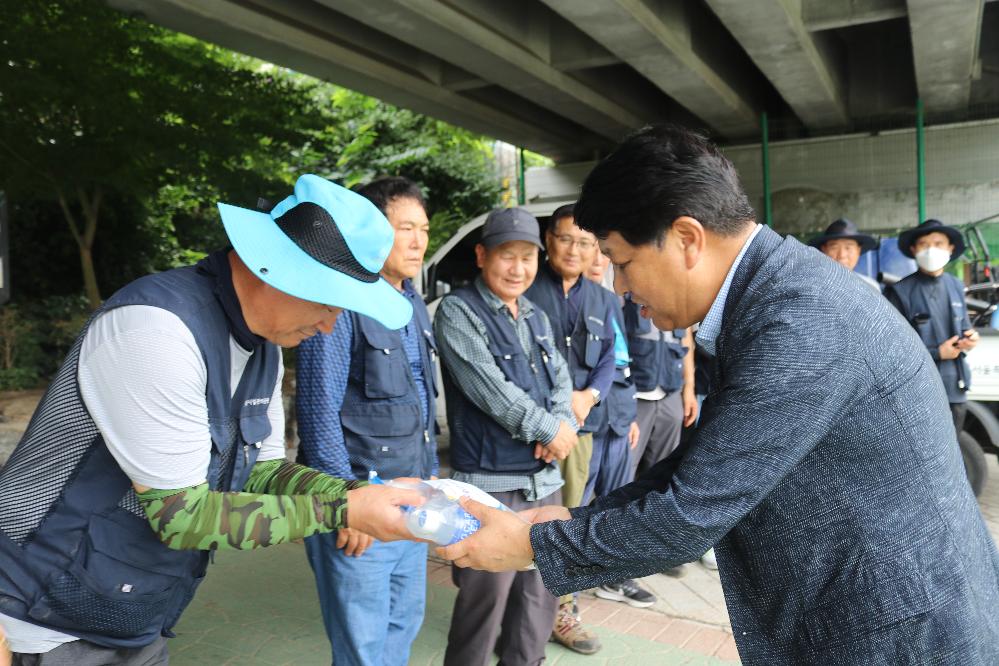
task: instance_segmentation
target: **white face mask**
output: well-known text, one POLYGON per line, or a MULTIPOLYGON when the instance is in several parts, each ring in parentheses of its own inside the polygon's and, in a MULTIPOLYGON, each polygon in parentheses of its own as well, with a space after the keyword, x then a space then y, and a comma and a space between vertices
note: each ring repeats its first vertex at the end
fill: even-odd
POLYGON ((951 253, 945 249, 936 247, 930 247, 919 252, 915 255, 915 259, 920 269, 930 273, 935 272, 943 268, 950 261, 951 253))

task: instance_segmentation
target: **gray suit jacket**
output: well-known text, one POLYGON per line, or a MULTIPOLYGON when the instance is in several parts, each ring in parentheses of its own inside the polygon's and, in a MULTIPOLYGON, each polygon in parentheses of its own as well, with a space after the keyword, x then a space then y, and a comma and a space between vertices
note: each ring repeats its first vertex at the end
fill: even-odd
POLYGON ((530 532, 538 569, 554 595, 647 575, 694 559, 714 545, 735 638, 745 664, 951 664, 993 666, 999 663, 999 556, 967 483, 945 394, 935 365, 912 329, 889 303, 847 270, 796 241, 762 229, 734 274, 717 347, 714 382, 698 430, 681 460, 662 462, 640 479, 587 507, 573 510, 573 520, 535 525, 530 532))

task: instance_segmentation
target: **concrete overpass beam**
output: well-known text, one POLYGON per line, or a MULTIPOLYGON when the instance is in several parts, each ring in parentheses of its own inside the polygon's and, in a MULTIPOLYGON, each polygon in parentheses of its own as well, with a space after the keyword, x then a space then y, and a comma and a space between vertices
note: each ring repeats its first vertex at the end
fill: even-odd
POLYGON ((549 109, 602 136, 616 140, 624 133, 644 123, 644 119, 633 111, 637 104, 630 104, 628 99, 613 99, 579 81, 551 64, 550 11, 543 7, 538 7, 518 17, 515 8, 506 7, 504 3, 481 3, 468 0, 458 5, 438 0, 318 0, 333 9, 343 12, 369 26, 465 70, 479 77, 549 109))
POLYGON ((725 136, 739 136, 755 133, 758 123, 756 112, 745 98, 718 72, 696 53, 692 39, 690 22, 681 3, 652 0, 542 0, 549 6, 621 60, 627 63, 684 107, 725 136))
POLYGON ((802 18, 808 31, 817 31, 841 28, 903 17, 907 15, 906 0, 802 0, 802 18))
POLYGON ((913 46, 915 71, 918 91, 928 113, 938 113, 965 109, 969 104, 972 79, 978 75, 978 56, 984 5, 984 0, 908 0, 908 14, 913 46))
MULTIPOLYGON (((275 12, 261 13, 241 0, 162 0, 152 3, 141 0, 109 0, 109 4, 124 11, 140 15, 157 24, 315 76, 413 110, 561 159, 572 159, 588 155, 600 142, 598 138, 567 123, 553 122, 553 118, 535 118, 530 115, 472 99, 433 82, 436 69, 412 61, 409 72, 375 57, 379 50, 378 43, 369 43, 366 50, 357 49, 318 26, 322 17, 316 16, 308 23, 304 14, 293 20, 275 12)), ((282 1, 278 6, 285 9, 297 3, 282 1)))
POLYGON ((817 128, 827 128, 848 125, 848 115, 841 82, 840 65, 824 35, 809 33, 803 21, 800 0, 705 0, 806 126, 817 128))

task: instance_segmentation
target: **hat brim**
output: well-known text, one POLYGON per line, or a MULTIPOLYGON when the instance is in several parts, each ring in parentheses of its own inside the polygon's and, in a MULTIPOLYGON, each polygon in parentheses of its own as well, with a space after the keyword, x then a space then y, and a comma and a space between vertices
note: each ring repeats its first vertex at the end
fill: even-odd
POLYGON ((965 243, 962 235, 956 228, 945 226, 937 226, 935 227, 918 227, 906 231, 900 234, 898 238, 898 246, 901 253, 909 258, 915 258, 910 248, 919 238, 930 233, 936 232, 945 234, 954 246, 954 251, 952 252, 950 260, 952 261, 962 255, 965 250, 965 243))
POLYGON ((853 240, 859 243, 861 248, 861 252, 865 252, 877 248, 878 242, 874 237, 863 234, 841 235, 831 235, 825 234, 815 238, 808 243, 811 246, 821 250, 822 245, 829 241, 842 239, 853 240))
POLYGON ((320 263, 300 248, 277 225, 269 214, 221 203, 218 206, 226 233, 240 259, 256 276, 274 288, 300 299, 349 310, 371 317, 391 330, 404 327, 412 317, 412 306, 409 300, 382 278, 370 283, 358 280, 320 263))
POLYGON ((539 238, 529 233, 515 232, 502 233, 491 235, 480 240, 481 244, 488 248, 492 248, 507 242, 516 241, 523 241, 531 243, 543 250, 545 249, 539 238))

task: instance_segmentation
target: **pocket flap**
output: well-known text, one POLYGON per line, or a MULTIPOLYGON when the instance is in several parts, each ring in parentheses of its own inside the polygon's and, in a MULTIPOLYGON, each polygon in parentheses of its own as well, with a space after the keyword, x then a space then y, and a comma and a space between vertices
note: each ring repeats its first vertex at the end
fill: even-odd
POLYGON ((368 317, 360 316, 358 318, 360 322, 360 329, 365 342, 372 348, 383 351, 385 353, 390 353, 401 348, 401 338, 397 331, 391 331, 368 317))
POLYGON ((240 429, 243 439, 246 443, 253 444, 261 442, 271 434, 272 426, 268 415, 265 411, 261 413, 245 414, 240 416, 240 429))
POLYGON ((377 436, 402 436, 411 434, 419 429, 420 419, 420 412, 418 406, 414 404, 397 405, 375 404, 367 404, 365 412, 342 412, 340 416, 342 427, 352 432, 364 435, 377 436))
POLYGON ((423 331, 423 335, 429 346, 432 351, 436 354, 438 351, 438 347, 436 342, 435 337, 432 331, 425 329, 423 331))
POLYGON ((490 350, 494 357, 498 360, 510 360, 524 356, 524 351, 522 347, 519 343, 513 344, 509 344, 498 341, 490 340, 489 344, 490 350))
POLYGON ((146 521, 136 516, 130 514, 121 516, 121 520, 134 521, 135 525, 125 525, 102 515, 94 515, 90 518, 88 533, 91 544, 94 550, 137 569, 172 576, 180 576, 190 572, 198 555, 198 551, 177 552, 166 547, 158 540, 146 521))
POLYGON ((916 574, 910 576, 880 581, 870 590, 843 595, 836 600, 805 613, 802 619, 802 631, 806 640, 814 646, 819 647, 868 634, 881 628, 930 611, 935 607, 920 576, 916 574))
POLYGON ((591 315, 585 317, 585 324, 588 335, 592 336, 593 338, 602 339, 606 338, 606 327, 604 321, 591 315))

